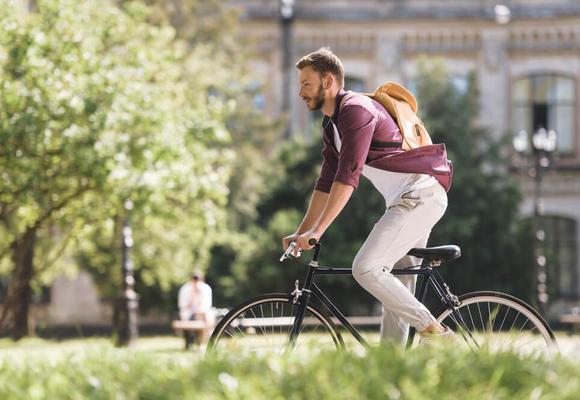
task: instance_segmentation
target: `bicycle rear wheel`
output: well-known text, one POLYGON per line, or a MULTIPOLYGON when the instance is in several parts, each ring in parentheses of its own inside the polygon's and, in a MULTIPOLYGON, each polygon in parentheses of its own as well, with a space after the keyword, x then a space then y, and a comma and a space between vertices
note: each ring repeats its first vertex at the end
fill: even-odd
POLYGON ((523 353, 543 352, 547 350, 557 349, 556 339, 551 329, 539 313, 526 303, 512 296, 497 292, 486 292, 469 293, 459 296, 460 306, 453 311, 446 307, 434 315, 439 322, 448 326, 460 337, 464 339, 459 341, 475 350, 484 348, 493 351, 512 351, 523 353))
MULTIPOLYGON (((208 348, 213 349, 239 350, 256 353, 265 353, 270 352, 281 353, 288 349, 290 330, 294 322, 299 305, 292 304, 292 298, 287 294, 275 293, 256 297, 241 304, 228 313, 217 325, 209 341, 208 348)), ((343 348, 343 340, 332 321, 317 308, 313 305, 309 304, 305 313, 303 324, 294 348, 297 352, 302 349, 317 350, 343 348)))

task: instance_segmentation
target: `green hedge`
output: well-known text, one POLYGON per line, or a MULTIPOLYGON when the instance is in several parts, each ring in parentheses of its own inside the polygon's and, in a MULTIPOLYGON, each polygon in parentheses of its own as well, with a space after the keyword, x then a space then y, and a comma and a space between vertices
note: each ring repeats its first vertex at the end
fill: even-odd
POLYGON ((405 351, 388 346, 363 352, 330 352, 313 356, 293 355, 260 357, 235 354, 215 354, 204 357, 190 353, 157 354, 149 352, 111 349, 104 348, 54 357, 32 354, 27 358, 7 356, 0 361, 0 398, 4 400, 15 399, 266 399, 350 399, 580 399, 580 365, 568 359, 560 357, 547 358, 519 357, 513 354, 494 354, 460 352, 452 348, 423 348, 419 351, 405 351))

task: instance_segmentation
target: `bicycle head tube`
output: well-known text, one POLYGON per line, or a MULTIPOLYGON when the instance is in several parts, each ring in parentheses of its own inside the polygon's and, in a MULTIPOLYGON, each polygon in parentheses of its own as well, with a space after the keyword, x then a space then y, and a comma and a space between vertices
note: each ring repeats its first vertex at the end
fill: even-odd
POLYGON ((314 254, 312 259, 309 264, 309 265, 313 267, 317 267, 318 265, 319 256, 320 250, 321 245, 320 242, 316 242, 318 243, 314 244, 314 254))

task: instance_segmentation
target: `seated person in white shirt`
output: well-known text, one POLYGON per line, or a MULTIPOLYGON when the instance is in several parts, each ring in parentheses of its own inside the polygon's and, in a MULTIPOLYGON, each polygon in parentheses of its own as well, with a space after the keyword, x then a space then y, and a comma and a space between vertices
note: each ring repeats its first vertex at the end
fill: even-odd
MULTIPOLYGON (((207 328, 202 330, 199 339, 199 343, 206 343, 209 338, 209 333, 215 322, 215 318, 212 306, 212 290, 210 286, 204 282, 204 277, 200 271, 195 271, 192 275, 190 280, 180 287, 178 295, 178 303, 180 319, 186 321, 191 320, 206 321, 207 328)), ((184 332, 186 340, 186 346, 189 346, 193 340, 191 333, 184 332)))

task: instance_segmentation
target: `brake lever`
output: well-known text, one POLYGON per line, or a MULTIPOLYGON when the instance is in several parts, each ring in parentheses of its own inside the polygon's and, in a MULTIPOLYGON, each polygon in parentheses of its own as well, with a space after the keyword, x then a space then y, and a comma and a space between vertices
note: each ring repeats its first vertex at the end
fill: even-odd
POLYGON ((280 258, 279 262, 284 262, 286 259, 291 258, 296 258, 300 257, 301 253, 300 251, 296 257, 295 255, 294 257, 293 252, 296 246, 296 242, 291 242, 288 247, 288 248, 280 258))

